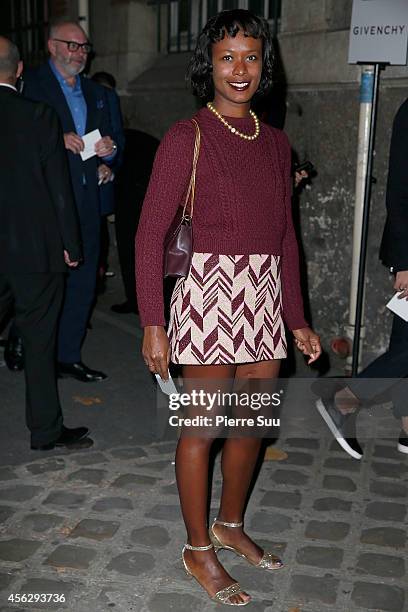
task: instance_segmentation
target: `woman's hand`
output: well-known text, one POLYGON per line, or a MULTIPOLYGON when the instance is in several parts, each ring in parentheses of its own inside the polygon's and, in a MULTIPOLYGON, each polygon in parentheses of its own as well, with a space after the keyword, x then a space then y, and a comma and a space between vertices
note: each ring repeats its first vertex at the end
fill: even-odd
POLYGON ((148 326, 144 328, 144 334, 142 346, 142 352, 144 360, 150 371, 150 372, 159 374, 163 380, 168 380, 168 369, 170 358, 170 350, 168 338, 165 330, 163 326, 148 326))
POLYGON ((308 364, 309 365, 314 362, 321 356, 322 350, 319 337, 313 330, 308 327, 291 331, 295 338, 295 343, 297 348, 305 355, 310 357, 308 364))

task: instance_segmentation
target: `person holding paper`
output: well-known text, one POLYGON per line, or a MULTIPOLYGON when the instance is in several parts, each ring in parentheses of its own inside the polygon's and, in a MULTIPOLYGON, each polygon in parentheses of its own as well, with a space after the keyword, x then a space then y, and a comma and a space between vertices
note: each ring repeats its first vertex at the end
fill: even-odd
MULTIPOLYGON (((394 416, 401 421, 401 430, 397 446, 400 452, 408 454, 408 412, 407 389, 408 381, 402 381, 398 384, 394 379, 405 379, 408 375, 408 321, 394 313, 389 349, 381 355, 349 382, 347 387, 339 390, 333 397, 321 398, 317 401, 317 406, 327 424, 339 443, 348 454, 357 459, 361 459, 363 452, 356 438, 350 435, 350 424, 352 429, 357 410, 361 402, 368 401, 390 389, 394 416)), ((387 216, 380 249, 380 258, 393 275, 393 288, 398 294, 399 300, 408 300, 408 98, 399 109, 394 120, 391 140, 386 198, 387 216)))
POLYGON ((25 345, 26 423, 31 435, 31 449, 45 451, 61 446, 78 449, 91 447, 93 443, 88 437, 89 430, 85 427, 65 428, 57 387, 55 367, 55 352, 58 318, 62 303, 64 287, 63 275, 68 266, 72 269, 76 268, 82 256, 80 234, 60 125, 55 111, 45 104, 29 101, 17 93, 15 84, 23 69, 17 47, 7 39, 0 36, 0 104, 2 116, 2 146, 0 150, 0 322, 14 302, 16 321, 25 345))
POLYGON ((94 298, 100 245, 100 201, 98 183, 98 166, 102 163, 109 164, 116 156, 117 146, 110 136, 112 132, 105 89, 93 81, 82 76, 91 47, 88 37, 78 23, 64 21, 51 24, 48 42, 49 61, 24 75, 24 93, 27 98, 45 102, 56 110, 63 128, 65 148, 67 152, 71 177, 80 223, 83 244, 84 258, 82 265, 68 274, 65 295, 58 336, 58 372, 61 377, 72 377, 84 382, 102 381, 107 377, 104 373, 87 367, 81 360, 81 346, 85 337, 88 319, 94 298))
MULTIPOLYGON (((117 174, 122 164, 124 154, 125 142, 125 138, 123 126, 123 120, 120 103, 120 99, 116 91, 116 81, 113 75, 103 71, 93 73, 92 80, 105 88, 108 104, 110 119, 112 127, 112 134, 118 148, 116 157, 110 167, 103 163, 99 167, 100 201, 101 203, 101 242, 100 255, 98 269, 98 291, 103 290, 106 277, 110 276, 114 276, 114 272, 108 270, 108 265, 110 242, 110 236, 108 226, 108 216, 116 212, 115 191, 115 187, 117 180, 117 174)), ((134 195, 130 193, 130 197, 133 203, 134 195)))

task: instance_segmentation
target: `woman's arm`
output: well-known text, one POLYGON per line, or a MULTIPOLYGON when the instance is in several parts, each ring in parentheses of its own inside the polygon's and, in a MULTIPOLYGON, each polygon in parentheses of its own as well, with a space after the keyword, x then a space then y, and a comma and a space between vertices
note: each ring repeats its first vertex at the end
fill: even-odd
POLYGON ((308 325, 304 318, 303 303, 300 281, 298 245, 292 218, 292 188, 291 163, 291 150, 289 142, 285 134, 281 131, 278 135, 281 139, 280 154, 284 156, 280 163, 283 169, 285 185, 285 201, 286 229, 282 245, 282 286, 283 316, 289 328, 294 335, 296 347, 305 355, 309 357, 308 365, 317 360, 320 356, 322 351, 319 337, 308 325))
POLYGON ((282 243, 281 274, 282 290, 283 312, 284 319, 290 330, 303 328, 308 326, 304 318, 303 303, 301 291, 299 267, 299 261, 298 244, 293 225, 292 214, 292 186, 293 180, 291 174, 291 149, 287 137, 283 132, 277 131, 277 136, 279 140, 279 145, 278 150, 281 157, 280 162, 280 166, 282 170, 285 189, 284 203, 286 222, 286 227, 282 243))
POLYGON ((189 182, 191 174, 195 134, 195 129, 192 122, 183 121, 176 124, 168 131, 161 142, 156 155, 150 180, 143 205, 136 237, 136 279, 137 299, 142 327, 151 326, 165 326, 163 294, 163 245, 166 234, 185 195, 189 182))

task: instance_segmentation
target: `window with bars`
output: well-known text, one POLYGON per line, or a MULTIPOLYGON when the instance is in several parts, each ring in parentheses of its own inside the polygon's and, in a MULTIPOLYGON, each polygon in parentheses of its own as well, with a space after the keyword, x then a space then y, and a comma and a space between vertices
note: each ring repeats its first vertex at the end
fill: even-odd
MULTIPOLYGON (((250 10, 254 13, 265 18, 270 22, 274 36, 278 34, 281 10, 281 0, 155 0, 149 2, 157 5, 158 17, 158 24, 161 24, 161 11, 167 11, 167 52, 174 52, 189 51, 193 49, 197 35, 208 18, 220 11, 241 8, 250 10)), ((159 25, 158 29, 159 49, 161 51, 161 34, 159 25)))
POLYGON ((222 10, 229 10, 237 8, 242 8, 247 9, 258 15, 270 20, 277 18, 280 18, 281 4, 281 0, 208 0, 203 4, 206 4, 208 17, 222 10))
POLYGON ((47 26, 49 18, 49 0, 1 0, 0 5, 0 33, 9 38, 18 46, 22 58, 28 64, 35 64, 43 61, 46 55, 47 26))

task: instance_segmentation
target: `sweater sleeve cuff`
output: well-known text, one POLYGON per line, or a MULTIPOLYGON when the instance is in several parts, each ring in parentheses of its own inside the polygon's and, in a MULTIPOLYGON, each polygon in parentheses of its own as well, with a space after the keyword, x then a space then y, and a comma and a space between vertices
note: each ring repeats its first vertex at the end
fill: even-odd
POLYGON ((164 318, 160 319, 158 319, 144 318, 140 317, 140 326, 143 328, 150 326, 159 326, 164 327, 166 326, 166 322, 164 318))
POLYGON ((301 329, 306 327, 310 327, 309 323, 303 318, 289 318, 284 317, 287 326, 290 331, 301 329))

